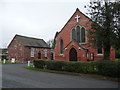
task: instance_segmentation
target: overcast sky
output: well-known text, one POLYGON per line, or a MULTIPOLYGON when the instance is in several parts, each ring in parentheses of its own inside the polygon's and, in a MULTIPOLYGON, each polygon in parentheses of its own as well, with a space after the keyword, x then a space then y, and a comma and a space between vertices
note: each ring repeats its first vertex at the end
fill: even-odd
POLYGON ((84 6, 89 4, 89 0, 0 0, 0 47, 4 48, 5 47, 9 44, 15 35, 16 34, 27 36, 44 39, 46 41, 50 40, 48 39, 53 39, 56 32, 56 31, 60 31, 72 15, 75 12, 76 8, 77 8, 85 14, 86 14, 87 10, 84 6))

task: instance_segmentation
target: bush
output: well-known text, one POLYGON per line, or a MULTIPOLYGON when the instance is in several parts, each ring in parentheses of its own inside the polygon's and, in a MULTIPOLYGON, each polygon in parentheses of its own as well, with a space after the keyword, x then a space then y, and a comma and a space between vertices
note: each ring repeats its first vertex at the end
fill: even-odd
POLYGON ((34 60, 33 62, 35 67, 38 68, 39 68, 43 69, 45 66, 45 60, 34 60))
POLYGON ((97 63, 98 68, 97 66, 98 70, 98 74, 104 75, 105 76, 116 77, 120 77, 120 62, 112 61, 104 61, 97 63))
POLYGON ((47 68, 47 69, 54 70, 62 71, 63 69, 64 64, 65 66, 65 62, 63 61, 55 61, 51 60, 53 61, 50 60, 46 62, 47 68))
POLYGON ((77 68, 76 62, 66 62, 66 66, 65 64, 63 68, 64 71, 75 72, 75 71, 77 68))
POLYGON ((92 61, 90 62, 76 62, 72 61, 74 62, 68 61, 62 61, 46 60, 34 60, 34 64, 36 68, 42 68, 42 69, 44 68, 52 70, 63 71, 73 72, 82 73, 90 73, 90 74, 92 73, 106 76, 115 77, 120 77, 120 62, 107 60, 92 61))

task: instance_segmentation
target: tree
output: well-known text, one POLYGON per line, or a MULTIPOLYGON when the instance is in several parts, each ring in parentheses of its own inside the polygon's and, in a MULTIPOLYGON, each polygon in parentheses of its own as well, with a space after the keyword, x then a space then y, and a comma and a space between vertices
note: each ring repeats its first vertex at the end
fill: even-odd
POLYGON ((52 48, 53 47, 53 43, 54 41, 55 40, 51 39, 47 41, 47 44, 52 48))
POLYGON ((88 30, 89 43, 93 45, 97 48, 103 48, 104 50, 104 59, 109 59, 110 54, 110 50, 111 46, 116 47, 118 47, 118 43, 120 38, 119 34, 120 36, 119 20, 120 22, 119 18, 120 19, 119 15, 120 15, 119 13, 120 11, 118 7, 120 6, 120 1, 109 2, 111 1, 109 0, 101 0, 103 1, 94 2, 90 2, 90 5, 88 5, 89 10, 88 8, 89 13, 88 13, 91 17, 91 19, 92 23, 90 23, 91 27, 90 30, 88 30))

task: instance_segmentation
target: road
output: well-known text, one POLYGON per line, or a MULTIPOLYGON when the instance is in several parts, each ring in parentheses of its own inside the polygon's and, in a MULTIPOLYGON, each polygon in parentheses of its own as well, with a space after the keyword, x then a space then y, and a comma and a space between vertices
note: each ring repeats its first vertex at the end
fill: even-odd
POLYGON ((2 65, 2 88, 118 88, 118 82, 109 81, 105 80, 100 80, 95 78, 83 77, 70 75, 60 74, 50 73, 46 72, 34 71, 28 70, 23 67, 27 66, 28 65, 26 64, 6 64, 2 65))

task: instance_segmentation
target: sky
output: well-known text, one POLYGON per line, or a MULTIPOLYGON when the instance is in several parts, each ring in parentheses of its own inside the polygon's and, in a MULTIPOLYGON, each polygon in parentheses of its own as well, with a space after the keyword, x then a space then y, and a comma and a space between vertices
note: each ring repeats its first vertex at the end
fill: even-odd
POLYGON ((0 0, 0 48, 6 48, 9 44, 13 38, 16 34, 31 37, 43 39, 47 42, 49 40, 54 38, 56 32, 61 30, 76 10, 76 8, 80 8, 78 9, 85 14, 87 13, 87 9, 83 7, 89 4, 89 0, 0 0))

